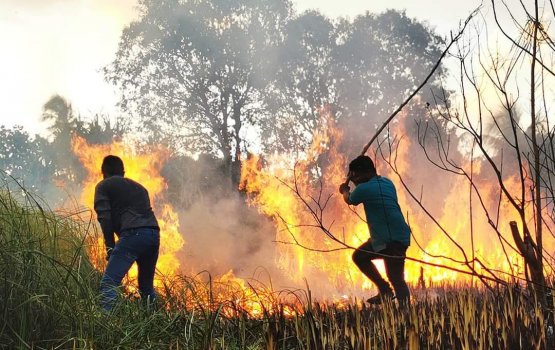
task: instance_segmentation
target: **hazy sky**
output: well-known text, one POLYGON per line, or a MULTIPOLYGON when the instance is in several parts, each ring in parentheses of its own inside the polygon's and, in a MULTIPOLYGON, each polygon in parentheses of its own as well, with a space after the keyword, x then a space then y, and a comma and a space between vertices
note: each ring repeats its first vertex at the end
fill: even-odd
MULTIPOLYGON (((42 105, 54 94, 59 94, 69 99, 75 109, 85 115, 97 113, 115 114, 116 92, 111 86, 105 83, 99 70, 113 59, 121 31, 137 15, 135 9, 137 0, 0 0, 0 44, 2 48, 0 58, 0 124, 11 126, 15 124, 23 125, 30 133, 43 132, 44 126, 39 122, 42 105)), ((408 15, 425 21, 440 34, 445 35, 457 28, 459 21, 467 17, 471 10, 480 4, 482 0, 439 0, 295 0, 297 11, 314 8, 331 17, 340 16, 353 17, 366 11, 381 12, 389 8, 405 9, 408 15)))

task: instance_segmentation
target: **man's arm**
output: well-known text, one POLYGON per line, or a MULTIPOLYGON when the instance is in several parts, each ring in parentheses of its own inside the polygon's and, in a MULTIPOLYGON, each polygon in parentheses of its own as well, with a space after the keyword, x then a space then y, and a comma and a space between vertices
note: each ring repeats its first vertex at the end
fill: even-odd
POLYGON ((112 223, 111 212, 111 207, 109 198, 101 186, 97 186, 95 190, 94 203, 94 208, 103 233, 108 256, 115 245, 114 228, 112 223))

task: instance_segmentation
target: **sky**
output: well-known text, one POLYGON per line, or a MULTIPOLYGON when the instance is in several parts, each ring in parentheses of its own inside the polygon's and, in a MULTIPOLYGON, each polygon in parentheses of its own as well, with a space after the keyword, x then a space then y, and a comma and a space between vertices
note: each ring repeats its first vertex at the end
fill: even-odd
MULTIPOLYGON (((46 125, 40 122, 42 106, 52 95, 59 94, 67 98, 75 110, 85 116, 97 114, 116 115, 117 91, 104 80, 100 70, 114 58, 121 32, 126 25, 138 17, 135 0, 0 0, 0 44, 2 48, 0 58, 0 125, 21 125, 31 134, 45 134, 46 125)), ((424 21, 441 35, 447 35, 452 30, 456 30, 460 21, 465 19, 472 10, 481 4, 481 0, 452 1, 420 0, 294 0, 295 8, 300 12, 314 8, 331 17, 344 16, 352 17, 367 12, 382 12, 387 9, 406 10, 407 15, 424 21)))

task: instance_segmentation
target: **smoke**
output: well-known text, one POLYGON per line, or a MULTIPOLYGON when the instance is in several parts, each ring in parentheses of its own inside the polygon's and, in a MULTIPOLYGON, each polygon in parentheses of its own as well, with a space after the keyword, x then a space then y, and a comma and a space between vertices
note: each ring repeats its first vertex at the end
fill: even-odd
POLYGON ((184 236, 185 244, 178 256, 183 272, 195 275, 207 270, 213 278, 232 271, 234 275, 245 279, 254 278, 265 284, 279 280, 289 284, 277 266, 276 259, 275 226, 271 219, 258 212, 257 208, 248 205, 246 195, 237 191, 232 184, 221 159, 207 155, 201 155, 196 159, 185 156, 170 157, 161 173, 169 184, 165 196, 179 214, 180 232, 184 236))
POLYGON ((224 197, 203 199, 196 202, 187 210, 180 214, 180 222, 182 226, 182 232, 186 240, 182 258, 184 269, 196 273, 206 270, 214 276, 219 276, 232 270, 235 275, 244 278, 254 277, 260 269, 264 270, 274 279, 280 279, 281 273, 276 267, 276 257, 275 228, 271 220, 258 213, 255 208, 247 206, 244 197, 238 194, 230 194, 224 197))

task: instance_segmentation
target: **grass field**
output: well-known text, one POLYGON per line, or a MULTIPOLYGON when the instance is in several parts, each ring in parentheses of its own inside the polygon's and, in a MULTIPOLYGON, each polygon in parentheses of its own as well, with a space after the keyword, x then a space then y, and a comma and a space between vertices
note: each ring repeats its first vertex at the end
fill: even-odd
POLYGON ((3 189, 0 195, 0 347, 12 349, 258 349, 436 349, 555 349, 553 333, 553 313, 540 307, 521 287, 500 288, 493 291, 459 287, 443 287, 432 290, 414 290, 415 298, 408 308, 399 308, 394 303, 371 308, 355 302, 345 306, 312 301, 309 290, 295 293, 300 302, 293 306, 277 302, 279 293, 272 294, 273 302, 265 300, 259 314, 253 316, 246 312, 240 297, 224 300, 217 298, 216 286, 185 276, 178 276, 179 283, 171 282, 160 292, 165 296, 156 310, 148 309, 132 298, 124 298, 111 315, 103 313, 98 305, 98 289, 100 273, 94 269, 87 255, 86 244, 96 233, 92 222, 80 219, 74 214, 54 213, 21 189, 16 191, 3 189))

